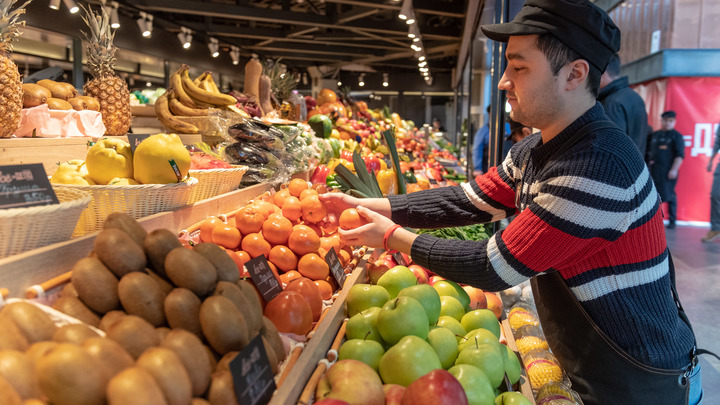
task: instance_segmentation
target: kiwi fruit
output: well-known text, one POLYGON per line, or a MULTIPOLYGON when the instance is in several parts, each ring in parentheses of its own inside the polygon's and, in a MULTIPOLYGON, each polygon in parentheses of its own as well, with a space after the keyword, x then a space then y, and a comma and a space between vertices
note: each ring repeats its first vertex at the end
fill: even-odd
POLYGON ((113 377, 123 370, 134 365, 134 360, 130 354, 118 343, 111 339, 98 337, 93 337, 85 340, 82 344, 82 348, 94 359, 100 364, 104 375, 104 381, 108 381, 113 377))
POLYGON ((230 371, 230 367, 229 365, 232 361, 239 353, 238 351, 231 351, 222 356, 222 357, 218 362, 215 369, 215 372, 226 371, 230 371))
POLYGON ((42 342, 38 342, 31 345, 30 346, 25 353, 28 357, 33 363, 35 366, 39 361, 40 359, 55 348, 59 343, 52 341, 44 341, 42 342))
POLYGON ((160 340, 155 330, 152 325, 142 318, 134 315, 127 315, 119 320, 110 327, 106 336, 115 341, 125 348, 130 355, 136 359, 148 348, 159 345, 160 340))
POLYGON ((44 79, 37 82, 37 84, 49 90, 51 94, 51 97, 66 100, 74 96, 66 87, 55 81, 47 79, 44 79))
POLYGON ((69 343, 79 345, 83 343, 87 339, 100 336, 98 333, 83 324, 69 324, 59 327, 53 336, 53 341, 60 343, 69 343))
POLYGON ((59 98, 49 98, 45 101, 50 110, 73 110, 73 108, 71 104, 67 101, 59 98))
POLYGON ((99 405, 105 402, 105 387, 102 373, 98 373, 98 364, 93 357, 80 347, 72 344, 61 343, 37 361, 36 370, 39 387, 53 405, 99 405))
POLYGON ((78 295, 77 291, 70 281, 69 283, 68 281, 62 289, 60 295, 63 296, 67 295, 68 296, 78 297, 78 295))
POLYGON ((192 405, 210 405, 210 403, 206 400, 202 398, 193 398, 191 404, 192 405))
POLYGON ((52 93, 46 88, 37 84, 31 83, 22 83, 23 99, 23 108, 29 108, 44 104, 47 102, 47 99, 52 97, 52 93))
POLYGON ((201 255, 193 250, 182 247, 178 247, 170 251, 167 255, 164 264, 166 273, 171 281, 178 287, 186 288, 190 290, 200 297, 204 297, 214 290, 217 280, 217 272, 211 262, 201 255))
POLYGON ((94 327, 98 327, 100 323, 100 319, 98 315, 86 306, 79 298, 71 296, 62 296, 54 303, 53 308, 94 327))
POLYGON ((228 371, 221 371, 213 374, 211 383, 208 395, 208 399, 211 405, 234 405, 238 404, 234 389, 232 374, 228 371))
POLYGON ((24 353, 16 350, 8 350, 4 351, 0 351, 0 376, 5 378, 14 388, 22 399, 41 397, 41 393, 34 374, 35 369, 35 365, 32 359, 24 353))
POLYGON ((164 309, 168 324, 171 328, 175 329, 179 328, 184 329, 202 338, 202 330, 200 325, 199 316, 201 301, 192 291, 184 288, 175 288, 166 297, 164 303, 164 309))
POLYGON ((112 378, 108 384, 107 389, 107 399, 109 405, 166 405, 168 404, 159 385, 154 379, 151 374, 139 367, 129 367, 112 378))
POLYGON ((193 396, 199 396, 203 394, 209 385, 212 371, 211 364, 205 347, 197 336, 183 329, 174 329, 161 341, 161 346, 172 350, 179 358, 188 373, 191 383, 193 396))
POLYGON ((264 316, 262 318, 263 323, 263 327, 261 329, 260 334, 268 340, 272 347, 280 362, 284 360, 287 355, 286 351, 285 346, 279 332, 274 324, 271 320, 264 316))
POLYGON ((6 305, 2 310, 3 314, 11 319, 17 326, 30 343, 47 340, 51 340, 57 328, 54 322, 50 319, 49 315, 37 306, 25 301, 18 301, 6 305))
POLYGON ((22 405, 22 400, 19 394, 11 384, 2 376, 0 376, 0 404, 7 405, 22 405))
POLYGON ((161 276, 166 276, 165 265, 165 259, 169 252, 176 248, 183 247, 178 237, 173 233, 167 229, 157 229, 150 232, 146 237, 144 241, 143 247, 153 269, 161 276))
POLYGON ((0 350, 18 350, 23 351, 27 349, 30 344, 28 340, 14 322, 8 316, 4 315, 3 311, 0 311, 0 332, 0 350))
POLYGON ((251 282, 243 279, 240 279, 236 284, 241 290, 245 295, 251 307, 250 309, 254 311, 262 316, 264 308, 263 303, 259 294, 251 282))
POLYGON ((225 281, 219 281, 213 295, 223 296, 231 300, 242 313, 247 324, 249 337, 252 338, 258 334, 262 326, 261 314, 254 311, 250 305, 245 295, 236 284, 225 281))
POLYGON ((80 98, 76 97, 74 97, 67 100, 67 102, 71 105, 74 110, 78 111, 87 110, 86 105, 84 100, 80 98))
POLYGON ((118 289, 118 280, 115 276, 99 259, 86 257, 79 260, 72 269, 71 282, 76 291, 78 298, 92 310, 99 313, 104 314, 117 308, 119 304, 118 289))
POLYGON ((127 315, 124 311, 119 310, 115 310, 109 312, 104 315, 100 321, 98 328, 102 330, 102 331, 107 332, 111 325, 123 317, 127 315))
POLYGON ((151 277, 144 273, 134 272, 127 274, 121 278, 118 284, 118 295, 121 303, 127 314, 132 315, 136 315, 146 320, 155 327, 162 326, 165 322, 165 317, 163 307, 165 296, 159 286, 151 277))
POLYGON ((270 342, 263 336, 261 336, 264 348, 270 364, 273 375, 277 374, 279 366, 280 361, 273 348, 270 342))
POLYGON ((150 269, 146 267, 145 273, 151 277, 158 285, 165 295, 169 294, 175 287, 167 280, 150 269))
POLYGON ((177 355, 172 350, 162 347, 152 347, 145 351, 137 360, 136 365, 151 374, 162 390, 168 405, 186 405, 192 400, 192 390, 190 378, 183 364, 177 355))
POLYGON ((78 93, 77 89, 71 84, 66 82, 57 82, 59 86, 65 89, 67 94, 69 95, 68 99, 76 97, 78 93))
POLYGON ((86 105, 86 109, 94 111, 98 111, 100 110, 100 106, 99 102, 96 98, 88 96, 82 96, 78 95, 77 98, 79 98, 83 99, 86 105))
POLYGON ((171 330, 170 328, 166 327, 158 327, 157 329, 156 327, 156 332, 159 339, 162 341, 167 335, 171 330))
MULTIPOLYGON (((144 242, 148 232, 141 226, 139 222, 127 213, 119 212, 113 212, 107 216, 103 224, 103 229, 118 229, 127 233, 141 248, 144 246, 144 242)), ((82 96, 78 96, 78 98, 83 98, 82 96)))
POLYGON ((118 229, 111 228, 100 231, 97 235, 94 244, 94 250, 100 260, 119 278, 130 272, 141 272, 145 269, 147 262, 145 254, 142 248, 138 246, 128 234, 118 229))
POLYGON ((247 324, 242 314, 232 301, 222 296, 213 296, 205 299, 200 308, 200 322, 203 333, 212 348, 221 355, 234 350, 241 350, 248 344, 250 339, 247 324))
POLYGON ((225 281, 235 283, 240 280, 238 267, 234 260, 229 256, 226 250, 214 243, 201 243, 194 246, 193 249, 194 250, 202 255, 212 263, 216 270, 218 275, 218 281, 225 281))

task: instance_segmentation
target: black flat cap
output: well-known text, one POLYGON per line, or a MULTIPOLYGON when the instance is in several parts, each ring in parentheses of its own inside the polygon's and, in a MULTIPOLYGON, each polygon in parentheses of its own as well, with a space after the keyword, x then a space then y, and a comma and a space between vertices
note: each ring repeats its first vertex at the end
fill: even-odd
POLYGON ((620 31, 606 12, 587 0, 527 0, 520 11, 510 23, 481 25, 482 32, 490 39, 501 42, 507 42, 510 36, 534 35, 548 33, 554 36, 603 73, 611 56, 619 51, 621 39, 620 31))
POLYGON ((661 118, 676 118, 676 112, 671 110, 667 111, 666 111, 661 114, 661 118))

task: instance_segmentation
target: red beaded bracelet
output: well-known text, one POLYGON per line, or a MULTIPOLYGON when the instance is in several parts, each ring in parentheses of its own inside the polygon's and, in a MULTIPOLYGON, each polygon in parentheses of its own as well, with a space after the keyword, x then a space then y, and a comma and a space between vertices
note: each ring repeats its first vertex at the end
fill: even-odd
POLYGON ((383 247, 386 251, 389 250, 388 243, 388 241, 391 235, 399 228, 401 228, 401 225, 396 224, 389 228, 384 235, 383 240, 383 247))

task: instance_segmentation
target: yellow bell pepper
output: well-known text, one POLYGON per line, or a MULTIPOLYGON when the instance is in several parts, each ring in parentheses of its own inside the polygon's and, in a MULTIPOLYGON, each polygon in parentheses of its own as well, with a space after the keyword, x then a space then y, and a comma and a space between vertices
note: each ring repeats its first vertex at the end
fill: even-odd
POLYGON ((384 159, 378 159, 380 163, 380 169, 383 170, 387 170, 388 167, 386 161, 385 163, 384 159))
POLYGON ((88 176, 84 161, 82 164, 73 164, 69 162, 61 163, 55 173, 51 176, 50 181, 51 183, 60 184, 87 185, 93 185, 97 184, 88 176))
POLYGON ((390 169, 385 169, 377 172, 376 177, 381 190, 384 195, 397 194, 397 177, 394 171, 390 169))

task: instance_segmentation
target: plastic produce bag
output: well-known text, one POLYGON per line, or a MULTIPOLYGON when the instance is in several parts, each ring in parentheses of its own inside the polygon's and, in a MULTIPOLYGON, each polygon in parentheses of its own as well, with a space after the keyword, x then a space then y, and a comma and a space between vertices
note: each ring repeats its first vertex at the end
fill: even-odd
POLYGON ((289 181, 291 173, 285 162, 291 159, 288 155, 283 139, 284 133, 266 124, 255 121, 246 120, 228 128, 227 137, 231 142, 223 149, 226 160, 232 164, 246 165, 249 169, 244 176, 241 185, 246 186, 263 182, 279 184, 289 181))

